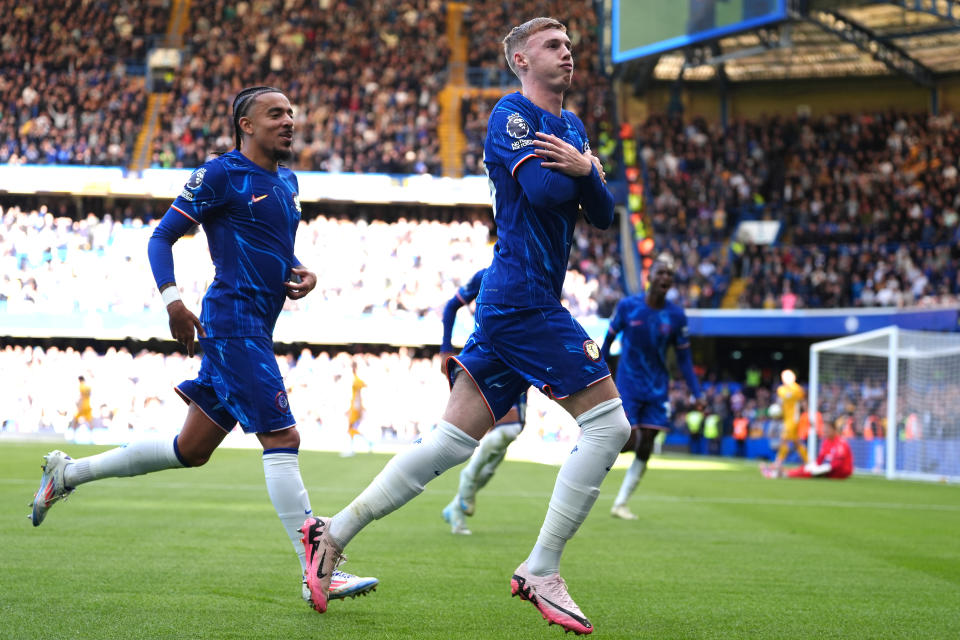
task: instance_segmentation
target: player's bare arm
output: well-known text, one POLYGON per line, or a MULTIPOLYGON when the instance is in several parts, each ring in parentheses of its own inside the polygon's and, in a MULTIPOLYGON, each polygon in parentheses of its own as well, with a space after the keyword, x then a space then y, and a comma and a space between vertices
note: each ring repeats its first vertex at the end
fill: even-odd
POLYGON ((299 282, 291 280, 285 283, 287 291, 287 297, 294 300, 302 298, 315 288, 317 281, 316 275, 303 266, 300 266, 291 268, 291 272, 299 278, 299 282))
MULTIPOLYGON (((170 302, 167 306, 171 336, 179 343, 185 346, 188 356, 193 356, 195 351, 195 334, 205 338, 206 333, 198 318, 179 299, 170 302)), ((161 292, 168 287, 176 287, 171 283, 162 287, 161 292)))
POLYGON ((544 160, 540 165, 545 168, 553 169, 571 177, 582 177, 590 174, 594 166, 590 152, 582 153, 569 143, 556 136, 542 132, 536 132, 538 139, 533 142, 537 148, 536 155, 544 160))

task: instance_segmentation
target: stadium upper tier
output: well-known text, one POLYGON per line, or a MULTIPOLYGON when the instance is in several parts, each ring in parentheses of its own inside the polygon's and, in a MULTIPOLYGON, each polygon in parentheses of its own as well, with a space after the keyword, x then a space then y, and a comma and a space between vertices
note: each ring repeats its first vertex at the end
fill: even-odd
MULTIPOLYGON (((0 9, 7 18, 0 30, 0 132, 0 162, 52 164, 129 165, 143 155, 145 166, 194 168, 215 152, 232 149, 234 133, 229 111, 230 100, 244 86, 265 84, 281 88, 295 105, 298 131, 293 165, 300 170, 367 173, 441 174, 442 91, 448 84, 452 57, 446 1, 406 0, 401 4, 364 0, 259 0, 253 3, 195 0, 186 4, 189 13, 181 20, 169 2, 23 2, 0 0, 0 9), (164 80, 169 96, 155 102, 156 116, 148 105, 147 53, 158 46, 180 50, 183 63, 164 80), (135 153, 138 143, 148 148, 135 153)), ((500 42, 513 17, 531 12, 566 16, 581 72, 567 98, 567 107, 580 113, 592 137, 609 118, 610 84, 602 74, 591 72, 597 65, 596 19, 591 3, 481 1, 468 4, 458 45, 469 59, 471 81, 489 86, 517 85, 505 69, 500 42)))
MULTIPOLYGON (((685 268, 725 272, 728 278, 747 278, 747 286, 737 306, 758 308, 839 307, 953 302, 958 291, 957 272, 960 196, 957 161, 960 156, 960 138, 952 112, 937 116, 888 112, 834 115, 813 119, 767 118, 755 121, 739 121, 724 129, 699 120, 685 121, 656 116, 637 129, 640 154, 647 170, 648 213, 660 247, 685 256, 685 268), (778 219, 783 224, 779 245, 761 247, 735 241, 725 248, 739 221, 752 218, 778 219)), ((692 306, 714 306, 715 299, 703 304, 695 294, 686 298, 692 306)), ((715 289, 726 282, 700 282, 715 289)))
POLYGON ((131 67, 142 66, 148 47, 147 36, 165 31, 169 11, 159 3, 135 3, 136 11, 123 2, 83 2, 55 0, 0 0, 0 15, 4 16, 0 34, 0 163, 11 162, 73 164, 125 165, 142 126, 147 94, 142 73, 130 75, 131 67))

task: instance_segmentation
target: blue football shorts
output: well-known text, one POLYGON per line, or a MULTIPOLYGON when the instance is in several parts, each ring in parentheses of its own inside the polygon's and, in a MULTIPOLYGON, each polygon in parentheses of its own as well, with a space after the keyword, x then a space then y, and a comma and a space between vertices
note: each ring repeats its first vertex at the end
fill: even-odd
POLYGON ((631 426, 664 430, 671 429, 669 420, 670 410, 669 403, 666 399, 647 401, 637 400, 627 394, 621 394, 624 409, 631 426))
POLYGON ((457 374, 462 370, 473 380, 483 397, 495 422, 505 414, 529 386, 534 386, 553 399, 563 399, 610 376, 598 346, 565 308, 559 305, 549 307, 525 308, 477 303, 475 314, 475 328, 460 355, 452 358, 458 366, 446 367, 451 387, 457 374))
MULTIPOLYGON (((522 431, 526 421, 527 397, 527 389, 520 396, 516 398, 511 408, 516 409, 518 418, 516 421, 506 422, 502 423, 503 424, 513 424, 520 423, 522 431)), ((502 422, 497 422, 493 428, 500 427, 502 422)))
POLYGON ((245 433, 268 433, 293 426, 296 422, 290 408, 285 388, 273 350, 272 340, 268 338, 198 338, 203 351, 201 366, 197 378, 181 382, 174 390, 187 402, 193 402, 220 427, 229 432, 238 422, 245 433))

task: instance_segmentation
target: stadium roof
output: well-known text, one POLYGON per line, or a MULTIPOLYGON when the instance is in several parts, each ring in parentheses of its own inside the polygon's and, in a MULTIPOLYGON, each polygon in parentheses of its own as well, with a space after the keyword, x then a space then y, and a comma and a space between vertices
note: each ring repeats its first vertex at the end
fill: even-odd
POLYGON ((794 13, 794 19, 782 25, 721 39, 716 44, 662 54, 651 73, 657 80, 675 80, 686 62, 685 80, 707 80, 715 78, 721 65, 727 79, 734 82, 787 79, 869 76, 904 74, 920 84, 930 86, 936 76, 960 73, 960 2, 953 0, 905 0, 885 2, 810 0, 807 8, 794 13))

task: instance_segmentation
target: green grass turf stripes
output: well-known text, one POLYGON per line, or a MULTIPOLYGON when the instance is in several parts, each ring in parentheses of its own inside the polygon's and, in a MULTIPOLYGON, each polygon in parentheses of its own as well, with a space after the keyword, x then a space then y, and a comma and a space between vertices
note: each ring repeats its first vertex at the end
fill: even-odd
MULTIPOLYGON (((299 599, 298 564, 267 497, 258 450, 221 450, 205 468, 102 481, 82 487, 66 503, 56 506, 41 527, 33 529, 26 517, 46 444, 8 443, 0 445, 0 622, 0 638, 58 639, 221 638, 309 639, 390 638, 559 638, 563 632, 545 624, 531 605, 509 597, 509 577, 534 542, 556 474, 556 467, 508 461, 478 497, 478 514, 469 520, 474 536, 454 538, 439 514, 456 489, 456 469, 437 479, 413 503, 369 527, 348 547, 346 570, 381 578, 381 587, 370 597, 332 603, 328 614, 318 615, 299 599)), ((649 471, 630 505, 642 518, 635 523, 612 519, 608 512, 624 471, 617 467, 606 481, 596 508, 568 548, 561 569, 573 596, 595 625, 594 638, 957 638, 960 631, 960 487, 857 477, 845 482, 764 480, 754 465, 663 456, 649 471)), ((302 452, 301 465, 315 511, 323 516, 342 508, 384 466, 387 456, 361 455, 347 460, 330 453, 302 452)), ((102 449, 70 445, 66 450, 76 458, 102 449)))

